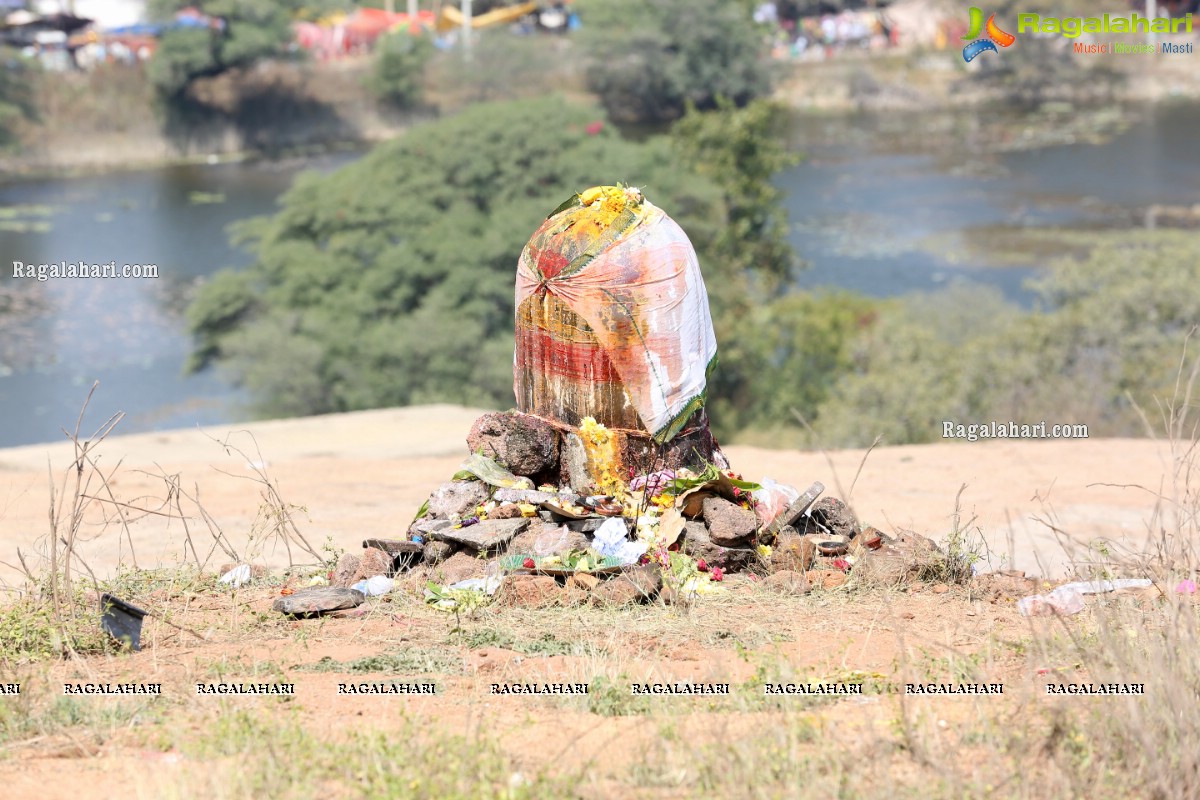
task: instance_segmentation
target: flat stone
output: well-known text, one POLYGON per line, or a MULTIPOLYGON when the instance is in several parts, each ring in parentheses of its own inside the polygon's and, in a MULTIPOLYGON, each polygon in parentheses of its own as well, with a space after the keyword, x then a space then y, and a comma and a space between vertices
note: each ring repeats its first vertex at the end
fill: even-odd
POLYGON ((808 508, 814 503, 825 488, 821 482, 815 482, 806 490, 777 517, 768 527, 767 532, 773 535, 777 533, 784 527, 793 525, 808 508))
POLYGON ((558 502, 564 500, 574 503, 579 500, 579 495, 565 491, 554 493, 535 490, 497 488, 493 494, 493 498, 499 502, 526 503, 535 505, 545 502, 553 501, 558 502))
POLYGON ((290 615, 300 615, 319 614, 356 607, 365 601, 365 595, 357 590, 330 586, 331 587, 313 587, 295 591, 293 594, 277 598, 272 607, 275 611, 290 615))
POLYGON ((465 480, 444 483, 432 493, 428 500, 428 514, 433 517, 444 519, 455 519, 473 515, 476 507, 484 503, 488 499, 489 491, 488 485, 480 480, 465 480))
POLYGON ((448 528, 436 531, 430 535, 434 540, 451 542, 479 552, 489 552, 507 543, 523 530, 529 526, 531 520, 524 518, 507 520, 486 520, 464 528, 448 528))
POLYGON ((447 519, 436 519, 426 517, 413 523, 409 529, 410 536, 415 533, 423 537, 428 538, 430 534, 436 531, 451 527, 453 523, 447 519))
POLYGON ((533 521, 529 528, 519 534, 510 541, 508 548, 509 554, 525 554, 542 556, 559 554, 572 549, 585 549, 592 545, 591 539, 584 534, 567 528, 565 536, 560 535, 564 526, 549 524, 539 521, 533 521), (544 536, 541 542, 543 546, 539 548, 539 540, 544 536), (552 542, 558 542, 553 546, 548 546, 552 542))
POLYGON ((421 544, 416 542, 401 540, 377 539, 369 539, 363 541, 362 546, 365 548, 378 548, 394 556, 409 555, 421 552, 422 548, 421 544))
POLYGON ((753 538, 757 529, 757 518, 753 512, 720 497, 706 497, 702 504, 702 514, 709 531, 709 537, 714 544, 726 547, 735 547, 746 544, 753 538))
POLYGON ((537 513, 542 521, 553 525, 562 525, 573 531, 584 533, 593 533, 601 527, 608 518, 604 517, 591 517, 580 520, 573 520, 557 516, 550 511, 542 510, 537 513))
POLYGON ((546 474, 558 464, 558 431, 547 423, 534 417, 516 412, 494 413, 482 415, 476 420, 467 438, 467 444, 471 453, 480 452, 493 459, 516 475, 530 477, 546 474))

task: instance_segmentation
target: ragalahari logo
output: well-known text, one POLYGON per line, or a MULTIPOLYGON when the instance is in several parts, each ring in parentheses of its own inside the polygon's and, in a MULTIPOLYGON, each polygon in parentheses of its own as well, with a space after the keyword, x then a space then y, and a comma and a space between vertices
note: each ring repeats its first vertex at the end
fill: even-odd
POLYGON ((964 60, 969 63, 980 54, 986 51, 998 52, 998 46, 1007 48, 1014 43, 1016 37, 999 28, 995 21, 995 13, 988 17, 985 25, 982 10, 976 7, 970 7, 969 31, 963 40, 975 40, 966 45, 963 50, 964 60), (981 33, 986 32, 986 38, 979 38, 981 33))

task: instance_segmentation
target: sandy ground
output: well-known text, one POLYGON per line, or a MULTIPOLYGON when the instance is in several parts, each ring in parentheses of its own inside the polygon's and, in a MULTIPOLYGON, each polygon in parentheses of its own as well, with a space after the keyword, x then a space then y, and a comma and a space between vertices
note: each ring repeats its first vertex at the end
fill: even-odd
MULTIPOLYGON (((959 488, 964 523, 973 518, 987 543, 991 568, 1023 568, 1033 574, 1058 575, 1070 559, 1085 559, 1088 543, 1108 539, 1110 549, 1145 550, 1155 498, 1138 485, 1169 493, 1170 456, 1167 445, 1148 440, 1106 440, 957 442, 875 449, 864 461, 864 451, 802 452, 730 446, 725 449, 734 467, 752 481, 768 477, 803 488, 813 481, 822 481, 831 495, 848 498, 862 520, 888 532, 905 527, 941 540, 950 532, 959 488)), ((267 470, 285 501, 302 509, 295 514, 301 531, 316 548, 326 541, 354 552, 365 537, 401 537, 418 506, 441 481, 448 480, 466 454, 465 435, 480 411, 452 406, 426 406, 257 423, 231 428, 196 429, 109 438, 96 451, 118 501, 142 508, 160 508, 167 493, 162 475, 177 475, 187 493, 198 493, 204 508, 240 550, 273 567, 287 564, 287 554, 262 539, 263 484, 253 479, 255 463, 267 470), (243 452, 226 452, 224 440, 243 452)), ((28 556, 45 543, 50 492, 47 465, 52 466, 58 487, 73 458, 70 442, 0 450, 0 577, 12 585, 18 578, 17 549, 28 556)), ((145 567, 176 562, 184 552, 185 533, 179 521, 152 515, 130 522, 127 537, 116 523, 101 524, 98 503, 89 514, 80 551, 96 573, 107 573, 123 562, 145 567)), ((193 506, 185 503, 193 543, 203 557, 213 542, 193 506)), ((211 556, 210 567, 229 560, 219 551, 211 556)), ((103 495, 102 487, 95 483, 88 493, 103 495)))

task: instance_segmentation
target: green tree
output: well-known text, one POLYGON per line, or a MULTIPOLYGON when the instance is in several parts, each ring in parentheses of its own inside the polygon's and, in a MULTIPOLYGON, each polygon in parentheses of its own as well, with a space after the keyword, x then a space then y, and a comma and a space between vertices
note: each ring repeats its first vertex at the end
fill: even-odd
POLYGON ((154 0, 151 11, 153 17, 163 21, 171 20, 176 12, 186 7, 196 8, 211 18, 223 20, 223 26, 210 28, 170 28, 163 35, 148 68, 148 75, 158 94, 167 99, 177 99, 186 92, 195 80, 218 75, 231 69, 248 67, 260 60, 281 55, 292 40, 292 19, 302 9, 312 9, 313 3, 302 0, 154 0))
POLYGON ((395 109, 408 108, 420 103, 425 69, 434 50, 433 44, 428 37, 403 31, 384 35, 377 41, 373 69, 368 81, 368 87, 381 103, 395 109))
POLYGON ((512 338, 515 263, 526 240, 547 213, 572 193, 594 185, 620 181, 640 186, 687 230, 703 249, 727 221, 721 189, 683 167, 665 140, 637 143, 622 140, 610 126, 588 127, 602 117, 597 110, 550 98, 475 106, 457 116, 421 126, 330 176, 303 176, 283 199, 280 213, 243 225, 238 235, 254 249, 257 261, 247 272, 223 272, 200 291, 188 314, 197 341, 192 368, 219 362, 261 402, 261 410, 277 414, 313 413, 438 401, 501 406, 512 404, 512 338))
POLYGON ((578 38, 586 60, 588 84, 601 98, 611 117, 623 121, 665 121, 682 116, 689 102, 702 109, 713 108, 722 96, 742 105, 769 92, 770 80, 764 38, 743 4, 722 0, 581 0, 577 5, 584 24, 578 38))
POLYGON ((4 64, 0 71, 0 150, 12 147, 18 143, 18 126, 24 120, 35 120, 37 115, 34 100, 33 81, 37 78, 36 71, 26 62, 20 59, 14 51, 0 48, 0 61, 4 64))

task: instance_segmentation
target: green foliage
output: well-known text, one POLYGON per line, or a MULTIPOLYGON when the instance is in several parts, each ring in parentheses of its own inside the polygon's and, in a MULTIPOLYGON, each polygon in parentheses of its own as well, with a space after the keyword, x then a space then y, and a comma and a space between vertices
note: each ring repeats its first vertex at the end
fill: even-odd
POLYGON ((168 100, 178 100, 196 79, 218 75, 230 69, 247 67, 262 59, 281 54, 292 38, 292 15, 305 4, 295 0, 155 0, 150 11, 156 19, 169 20, 180 9, 191 6, 208 15, 225 21, 224 29, 173 28, 164 33, 148 67, 148 75, 159 96, 168 100))
POLYGON ((578 38, 588 64, 588 81, 614 119, 633 121, 663 121, 681 117, 689 103, 701 108, 715 108, 718 98, 725 97, 740 105, 770 92, 770 76, 766 64, 764 39, 744 5, 723 0, 581 0, 577 4, 584 25, 578 38))
MULTIPOLYGON (((201 290, 188 316, 197 340, 192 367, 220 362, 273 413, 314 413, 442 401, 492 406, 512 404, 513 286, 516 260, 529 235, 562 199, 589 186, 623 181, 640 186, 703 245, 725 222, 721 191, 708 180, 685 169, 664 140, 640 144, 624 141, 608 126, 591 135, 586 127, 602 116, 594 109, 551 99, 475 106, 455 117, 422 126, 330 176, 303 176, 283 199, 280 213, 242 226, 239 233, 257 254, 257 261, 246 273, 221 275, 201 290)), ((717 263, 709 280, 727 273, 717 263)))
POLYGON ((961 290, 911 298, 884 306, 878 321, 855 342, 854 369, 841 377, 819 412, 817 430, 828 445, 864 445, 880 434, 890 444, 940 439, 943 420, 968 423, 996 420, 1024 423, 1085 423, 1091 436, 1144 434, 1145 430, 1137 405, 1158 419, 1159 404, 1171 401, 1181 369, 1185 378, 1196 362, 1195 347, 1184 360, 1184 341, 1200 317, 1200 297, 1192 288, 1200 278, 1200 247, 1190 233, 1161 231, 1112 233, 1099 238, 1087 258, 1062 260, 1034 285, 1042 301, 1042 310, 1023 314, 988 292, 961 290))
POLYGON ((397 109, 409 108, 418 104, 421 99, 423 79, 426 66, 435 49, 429 37, 405 32, 384 35, 377 41, 373 69, 368 81, 368 87, 382 104, 397 109))
POLYGON ((4 64, 0 72, 0 150, 12 147, 18 142, 17 129, 22 120, 36 120, 36 110, 33 100, 33 81, 37 78, 36 71, 29 62, 21 60, 14 51, 0 47, 0 63, 4 64))

